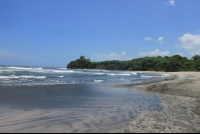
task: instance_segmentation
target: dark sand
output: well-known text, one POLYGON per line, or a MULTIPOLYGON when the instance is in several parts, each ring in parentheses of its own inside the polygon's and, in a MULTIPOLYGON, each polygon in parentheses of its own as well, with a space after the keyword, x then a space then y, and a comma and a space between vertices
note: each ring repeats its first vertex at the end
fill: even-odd
MULTIPOLYGON (((173 80, 166 79, 162 82, 151 84, 139 85, 132 89, 133 90, 144 93, 158 95, 162 101, 162 105, 163 105, 167 108, 162 111, 144 112, 141 114, 133 121, 127 126, 122 129, 114 131, 123 133, 127 132, 132 133, 140 132, 161 133, 190 133, 188 132, 195 133, 200 133, 200 72, 174 72, 169 74, 177 75, 179 79, 173 80)), ((158 73, 156 72, 149 72, 149 71, 145 73, 158 73)))

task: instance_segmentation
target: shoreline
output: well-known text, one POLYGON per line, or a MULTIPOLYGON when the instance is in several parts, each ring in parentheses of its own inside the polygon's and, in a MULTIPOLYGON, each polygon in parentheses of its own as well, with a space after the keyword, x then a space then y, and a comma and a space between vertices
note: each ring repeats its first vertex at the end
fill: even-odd
POLYGON ((120 133, 145 133, 143 132, 150 133, 148 132, 155 133, 184 133, 195 132, 200 133, 200 72, 165 72, 143 71, 140 72, 147 73, 157 73, 162 74, 164 73, 172 75, 177 76, 178 79, 174 79, 169 81, 159 81, 156 83, 147 83, 142 85, 138 85, 130 89, 142 93, 154 95, 158 96, 160 98, 165 109, 161 111, 155 111, 151 112, 147 111, 142 113, 134 120, 127 126, 119 130, 114 131, 120 133))
MULTIPOLYGON (((200 72, 166 72, 144 71, 128 71, 131 72, 138 72, 151 74, 164 74, 159 78, 151 78, 141 82, 142 83, 124 84, 112 84, 115 86, 126 86, 125 88, 130 91, 131 90, 144 94, 153 96, 157 98, 156 102, 164 109, 157 111, 145 111, 141 113, 134 118, 130 118, 130 120, 122 125, 111 130, 111 132, 125 133, 144 132, 153 132, 151 133, 160 132, 168 133, 171 132, 200 132, 200 72)), ((46 132, 50 130, 52 132, 61 132, 67 130, 65 125, 61 124, 59 125, 55 125, 55 129, 52 127, 44 128, 49 125, 48 122, 44 123, 47 119, 41 120, 45 125, 38 131, 36 127, 40 120, 27 123, 25 122, 17 123, 24 120, 29 120, 30 115, 35 115, 32 119, 40 117, 47 117, 52 121, 56 118, 63 119, 59 115, 63 115, 63 111, 56 108, 51 111, 47 110, 39 110, 27 111, 26 112, 27 108, 18 110, 14 110, 14 113, 12 113, 14 108, 10 107, 6 107, 2 106, 1 117, 2 121, 1 126, 3 132, 3 127, 7 127, 7 131, 17 131, 21 132, 26 130, 24 129, 20 129, 16 126, 22 124, 25 126, 22 128, 27 128, 27 125, 35 127, 30 129, 30 132, 42 132, 46 132), (14 122, 11 117, 14 117, 14 122), (11 112, 11 116, 10 116, 9 112, 11 112), (24 117, 24 112, 26 114, 24 117)), ((32 91, 31 96, 32 94, 43 96, 44 100, 48 100, 48 94, 43 90, 38 90, 38 88, 42 88, 45 87, 45 90, 50 87, 53 88, 61 88, 65 90, 58 90, 61 91, 66 91, 66 84, 60 85, 61 86, 55 85, 33 85, 35 87, 24 85, 22 90, 20 85, 14 88, 20 88, 16 92, 18 94, 11 97, 19 97, 15 100, 28 100, 18 96, 19 95, 28 89, 37 88, 38 93, 33 90, 29 90, 29 92, 32 91)), ((78 127, 85 127, 84 124, 79 124, 73 132, 80 132, 78 127)), ((113 120, 123 117, 118 114, 115 118, 109 118, 113 120)), ((58 92, 63 94, 65 93, 69 93, 74 90, 70 90, 67 92, 58 92)), ((95 125, 90 121, 86 121, 90 125, 95 125)), ((134 98, 134 95, 129 94, 129 98, 134 98)), ((96 127, 101 126, 101 122, 96 122, 100 124, 94 126, 96 127)), ((12 101, 6 97, 4 101, 12 101)), ((146 100, 146 98, 144 98, 139 100, 142 102, 146 100)), ((31 102, 37 102, 36 99, 32 99, 31 102)), ((131 101, 130 106, 133 106, 133 101, 131 101)), ((30 94, 24 96, 30 98, 30 94)), ((153 106, 147 105, 151 108, 153 106)), ((86 125, 87 128, 91 126, 86 125)), ((124 106, 120 104, 120 107, 124 106)), ((103 119, 100 116, 99 119, 103 119)), ((54 125, 50 124, 50 126, 54 126, 54 125)), ((2 89, 5 87, 3 85, 2 89)), ((62 117, 67 117, 66 115, 62 117)), ((99 129, 104 129, 100 127, 99 129)), ((5 96, 3 93, 2 96, 5 96)), ((114 94, 113 92, 110 94, 114 94)), ((125 98, 128 96, 124 96, 125 98)))

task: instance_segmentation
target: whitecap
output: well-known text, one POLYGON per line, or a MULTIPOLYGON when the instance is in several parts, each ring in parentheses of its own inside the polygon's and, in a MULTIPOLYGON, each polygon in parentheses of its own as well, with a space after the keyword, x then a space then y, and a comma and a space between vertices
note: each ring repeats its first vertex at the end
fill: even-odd
POLYGON ((32 67, 34 68, 30 67, 29 68, 23 67, 8 67, 9 69, 13 69, 10 71, 24 71, 37 72, 43 72, 43 68, 39 67, 32 67))
POLYGON ((65 76, 56 76, 62 78, 65 76))
POLYGON ((101 82, 105 80, 103 80, 94 80, 94 82, 101 82))
POLYGON ((69 70, 66 68, 58 68, 64 70, 69 70))
POLYGON ((132 75, 137 75, 137 73, 135 72, 131 72, 132 75))
POLYGON ((95 73, 92 75, 104 75, 106 73, 95 73))
POLYGON ((151 78, 160 77, 158 76, 151 76, 141 75, 141 77, 146 78, 151 78))
POLYGON ((45 76, 20 76, 20 78, 28 78, 41 79, 45 79, 47 77, 45 76))
POLYGON ((12 78, 10 79, 15 78, 20 78, 18 76, 12 75, 10 76, 0 76, 0 79, 9 79, 12 78))
POLYGON ((22 70, 20 69, 24 70, 22 69, 29 70, 33 68, 29 68, 19 67, 7 67, 11 69, 15 69, 22 70))
POLYGON ((113 75, 111 76, 118 75, 122 75, 131 76, 131 74, 116 74, 108 73, 108 75, 113 75))
POLYGON ((38 70, 44 69, 40 67, 38 68, 31 68, 34 69, 40 69, 38 70))
POLYGON ((0 73, 13 73, 15 71, 11 70, 0 70, 0 73))
POLYGON ((144 73, 142 72, 136 72, 139 73, 144 73))
POLYGON ((58 70, 51 70, 51 72, 62 73, 72 73, 76 71, 68 70, 70 71, 58 70))
POLYGON ((44 79, 47 77, 45 76, 28 76, 24 75, 20 76, 11 75, 9 76, 0 76, 0 79, 16 79, 23 78, 27 79, 31 78, 36 79, 44 79))

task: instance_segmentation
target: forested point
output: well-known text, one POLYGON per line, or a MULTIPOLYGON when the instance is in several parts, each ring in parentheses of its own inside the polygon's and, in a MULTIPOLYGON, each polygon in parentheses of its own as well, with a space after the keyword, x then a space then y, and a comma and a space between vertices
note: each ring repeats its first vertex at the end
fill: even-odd
POLYGON ((86 59, 84 58, 86 57, 82 56, 78 59, 74 61, 71 61, 67 66, 67 68, 76 69, 94 69, 113 70, 119 70, 138 71, 162 71, 169 72, 188 71, 200 71, 200 56, 198 55, 197 55, 191 58, 193 59, 188 59, 179 55, 175 55, 170 57, 169 56, 161 57, 162 56, 152 57, 147 57, 134 59, 127 61, 121 61, 115 60, 109 61, 95 62, 91 62, 91 60, 90 59, 86 59))

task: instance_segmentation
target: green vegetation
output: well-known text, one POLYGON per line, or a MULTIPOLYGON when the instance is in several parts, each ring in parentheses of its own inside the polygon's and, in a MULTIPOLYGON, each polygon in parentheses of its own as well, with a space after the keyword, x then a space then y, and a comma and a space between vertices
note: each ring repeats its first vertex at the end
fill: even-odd
POLYGON ((115 70, 121 70, 140 71, 164 71, 168 72, 187 71, 200 71, 200 56, 198 55, 197 55, 191 58, 193 59, 188 59, 179 55, 175 55, 170 57, 167 56, 163 57, 159 56, 155 57, 147 57, 135 59, 133 59, 129 61, 120 61, 116 60, 99 62, 91 62, 91 60, 89 59, 84 59, 86 58, 83 56, 79 57, 81 58, 74 61, 71 61, 67 66, 67 68, 76 69, 96 69, 115 70))

